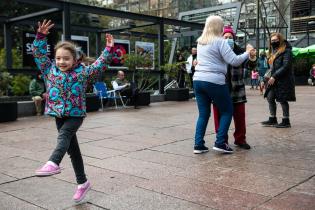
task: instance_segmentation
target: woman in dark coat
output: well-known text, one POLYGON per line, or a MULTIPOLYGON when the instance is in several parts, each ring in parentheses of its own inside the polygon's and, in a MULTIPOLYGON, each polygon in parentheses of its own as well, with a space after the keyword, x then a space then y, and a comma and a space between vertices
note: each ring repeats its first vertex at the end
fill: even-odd
POLYGON ((282 34, 278 33, 273 33, 270 38, 269 47, 269 63, 271 71, 271 76, 268 81, 267 88, 265 95, 267 98, 269 104, 270 118, 266 121, 262 122, 263 125, 268 126, 274 126, 278 128, 284 128, 291 127, 289 117, 289 101, 296 101, 295 92, 294 76, 292 68, 292 48, 288 42, 284 38, 282 34), (276 111, 277 106, 276 101, 280 103, 283 111, 283 118, 281 123, 277 124, 276 111))

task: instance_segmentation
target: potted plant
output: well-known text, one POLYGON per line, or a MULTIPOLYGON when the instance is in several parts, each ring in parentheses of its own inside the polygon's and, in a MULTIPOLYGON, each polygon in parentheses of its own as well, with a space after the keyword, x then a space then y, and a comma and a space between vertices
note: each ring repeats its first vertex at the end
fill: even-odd
POLYGON ((141 106, 148 105, 150 104, 150 95, 152 91, 153 86, 158 83, 158 78, 154 78, 151 74, 151 69, 147 66, 151 66, 153 61, 149 60, 152 58, 148 57, 142 57, 141 55, 134 53, 129 53, 131 54, 126 54, 124 57, 124 66, 133 71, 132 77, 132 81, 137 85, 137 89, 139 90, 139 94, 137 104, 141 106))
POLYGON ((189 89, 187 88, 179 88, 177 83, 176 78, 178 72, 181 66, 185 64, 186 62, 187 61, 182 61, 184 62, 170 63, 166 64, 161 67, 164 71, 167 78, 165 79, 169 82, 167 86, 166 84, 165 95, 165 100, 170 101, 182 101, 189 100, 189 89))

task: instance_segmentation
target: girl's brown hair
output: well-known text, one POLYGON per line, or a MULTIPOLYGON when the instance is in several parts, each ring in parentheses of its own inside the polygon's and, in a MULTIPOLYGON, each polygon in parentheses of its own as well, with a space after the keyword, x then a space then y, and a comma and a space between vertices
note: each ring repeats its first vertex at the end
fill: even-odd
POLYGON ((62 41, 58 42, 54 49, 55 55, 56 53, 56 51, 61 48, 62 48, 69 51, 73 57, 74 60, 76 60, 76 51, 75 44, 71 42, 67 41, 62 41))
POLYGON ((273 64, 274 61, 277 56, 285 51, 286 47, 286 45, 284 37, 281 33, 272 33, 269 40, 269 48, 268 55, 269 59, 268 62, 269 64, 273 64), (276 36, 279 40, 280 44, 277 50, 273 54, 272 50, 271 43, 271 38, 273 37, 276 36))

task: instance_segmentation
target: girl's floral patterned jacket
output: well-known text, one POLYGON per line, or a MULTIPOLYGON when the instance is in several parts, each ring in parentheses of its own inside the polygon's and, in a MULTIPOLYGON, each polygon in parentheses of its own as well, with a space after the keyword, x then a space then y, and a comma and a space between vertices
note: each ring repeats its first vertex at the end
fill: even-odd
POLYGON ((47 55, 47 40, 45 34, 38 33, 33 43, 33 55, 37 66, 40 70, 43 73, 47 91, 45 114, 57 117, 65 117, 69 116, 74 117, 82 117, 86 116, 86 99, 85 93, 88 79, 98 73, 107 69, 112 57, 112 50, 110 47, 106 47, 99 58, 92 64, 88 66, 85 66, 79 63, 74 66, 71 70, 64 72, 60 71, 56 66, 55 63, 50 60, 47 55))

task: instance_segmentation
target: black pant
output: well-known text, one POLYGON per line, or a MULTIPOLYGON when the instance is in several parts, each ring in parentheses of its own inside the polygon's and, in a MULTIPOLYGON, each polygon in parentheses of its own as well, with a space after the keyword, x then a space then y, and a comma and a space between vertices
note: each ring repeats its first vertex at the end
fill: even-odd
POLYGON ((177 77, 177 81, 179 88, 184 88, 185 86, 185 71, 181 70, 179 70, 178 73, 177 77))
POLYGON ((66 152, 70 155, 71 161, 75 172, 76 178, 78 184, 82 184, 87 181, 84 169, 83 161, 78 142, 77 138, 76 133, 83 121, 83 117, 66 117, 62 118, 56 118, 56 124, 58 132, 57 145, 51 156, 49 160, 59 165, 63 158, 66 152))
MULTIPOLYGON (((268 93, 267 98, 269 106, 270 116, 275 117, 276 115, 277 105, 275 99, 275 93, 274 89, 271 88, 268 93)), ((280 102, 282 108, 283 114, 283 118, 289 118, 289 104, 286 100, 285 102, 280 102)))
POLYGON ((125 96, 133 102, 135 107, 137 106, 138 99, 139 95, 139 89, 137 87, 135 83, 131 83, 131 85, 130 86, 125 88, 121 90, 120 91, 121 96, 125 96))
POLYGON ((190 80, 192 88, 194 88, 193 83, 193 76, 195 72, 196 71, 192 69, 192 73, 189 73, 190 80))

